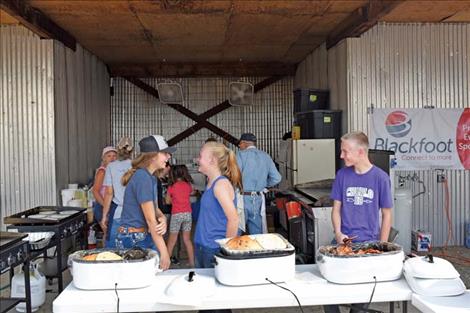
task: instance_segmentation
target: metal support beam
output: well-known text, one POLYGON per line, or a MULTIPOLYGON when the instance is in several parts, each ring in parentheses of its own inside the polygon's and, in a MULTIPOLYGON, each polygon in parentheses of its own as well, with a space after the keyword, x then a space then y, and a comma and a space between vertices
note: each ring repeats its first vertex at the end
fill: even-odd
POLYGON ((27 1, 21 0, 0 0, 0 8, 16 19, 22 24, 42 38, 53 39, 60 41, 67 47, 75 51, 76 49, 76 39, 65 30, 59 26, 43 13, 39 10, 28 5, 27 1))
POLYGON ((374 26, 379 20, 381 18, 390 12, 403 2, 399 0, 383 1, 385 0, 373 0, 375 1, 370 1, 364 6, 355 10, 351 14, 338 24, 338 26, 327 36, 326 45, 327 49, 330 49, 343 39, 350 37, 358 37, 365 32, 374 26))
POLYGON ((235 62, 222 62, 218 63, 175 63, 139 64, 109 64, 109 67, 111 76, 132 77, 140 78, 147 77, 219 77, 223 76, 235 77, 252 76, 263 77, 276 75, 277 76, 284 76, 295 75, 296 68, 296 64, 277 62, 259 62, 255 63, 235 62))
MULTIPOLYGON (((238 139, 211 123, 185 107, 179 104, 173 103, 167 103, 167 105, 191 119, 195 121, 196 125, 201 125, 201 127, 195 131, 191 132, 191 134, 204 127, 210 130, 233 144, 238 145, 238 139)), ((139 79, 135 78, 125 78, 130 82, 153 96, 159 100, 158 90, 139 79)), ((176 144, 174 137, 168 141, 168 145, 172 145, 176 144)), ((187 136, 183 138, 184 140, 187 136)), ((177 141, 178 142, 183 139, 177 141)))
MULTIPOLYGON (((207 128, 232 144, 237 145, 238 143, 238 139, 206 120, 231 107, 227 99, 214 107, 198 115, 180 104, 166 104, 196 122, 196 124, 187 129, 169 140, 168 139, 168 144, 172 146, 185 139, 203 128, 207 128)), ((158 90, 139 79, 130 77, 125 77, 126 80, 158 99, 159 99, 158 90)), ((254 86, 254 92, 256 93, 278 81, 284 77, 281 76, 272 76, 258 83, 254 86)))

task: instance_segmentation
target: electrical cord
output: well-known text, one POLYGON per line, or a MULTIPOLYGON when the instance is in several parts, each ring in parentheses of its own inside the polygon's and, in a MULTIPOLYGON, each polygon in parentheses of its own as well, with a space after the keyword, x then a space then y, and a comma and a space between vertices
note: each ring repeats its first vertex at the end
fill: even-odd
POLYGON ((375 275, 374 278, 374 284, 373 288, 369 301, 366 305, 366 307, 358 307, 353 305, 347 304, 342 304, 339 306, 344 307, 351 309, 350 310, 350 312, 359 312, 378 313, 384 313, 381 311, 376 310, 372 309, 369 309, 370 306, 372 302, 376 287, 377 283, 377 280, 375 275))
POLYGON ((281 286, 278 284, 274 282, 267 278, 265 278, 266 280, 267 281, 274 285, 291 293, 295 298, 298 304, 299 308, 302 313, 304 313, 303 309, 299 300, 295 293, 289 289, 285 287, 281 286))
POLYGON ((117 305, 116 312, 119 313, 120 307, 120 300, 119 295, 117 289, 117 287, 118 283, 115 283, 115 292, 117 299, 117 305))
POLYGON ((376 287, 377 283, 377 279, 375 275, 373 278, 374 278, 374 285, 370 298, 368 304, 368 308, 372 302, 376 287))
POLYGON ((422 180, 417 180, 418 183, 422 184, 423 188, 423 190, 416 194, 412 196, 412 199, 414 199, 419 196, 426 193, 426 186, 422 180))

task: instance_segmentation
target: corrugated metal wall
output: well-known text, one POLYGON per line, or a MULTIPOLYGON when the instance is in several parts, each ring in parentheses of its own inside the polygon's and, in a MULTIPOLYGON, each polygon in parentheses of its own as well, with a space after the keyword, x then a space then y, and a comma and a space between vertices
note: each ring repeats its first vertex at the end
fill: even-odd
POLYGON ((348 110, 347 104, 348 99, 347 88, 347 43, 344 39, 334 47, 328 50, 326 48, 326 44, 323 44, 317 48, 303 61, 298 65, 294 81, 294 88, 319 89, 328 89, 330 92, 330 108, 334 110, 343 110, 343 121, 342 126, 343 130, 347 130, 348 110))
MULTIPOLYGON (((253 132, 258 136, 258 147, 274 156, 277 152, 279 142, 284 133, 291 129, 293 104, 293 77, 288 77, 266 88, 255 95, 253 107, 233 107, 211 118, 211 122, 238 138, 244 132, 253 132)), ((112 133, 113 143, 117 142, 121 136, 131 136, 136 144, 142 137, 152 134, 162 134, 167 140, 183 131, 195 123, 174 110, 160 103, 154 98, 123 79, 113 79, 114 95, 112 99, 112 133)), ((199 114, 217 105, 228 97, 229 82, 240 80, 236 78, 185 78, 175 80, 182 85, 185 102, 184 106, 199 114)), ((187 139, 177 144, 178 150, 174 156, 178 163, 191 163, 193 158, 197 157, 201 146, 208 137, 216 136, 206 129, 202 129, 187 139)), ((154 79, 144 79, 145 82, 155 87, 160 80, 154 79)), ((244 80, 255 84, 263 78, 243 78, 244 80)))
POLYGON ((93 178, 95 170, 101 162, 101 151, 103 147, 110 144, 110 78, 105 64, 78 44, 76 51, 66 48, 61 42, 54 41, 55 111, 56 160, 57 170, 57 190, 66 188, 68 183, 86 183, 93 178))
MULTIPOLYGON (((437 108, 464 108, 470 106, 470 24, 449 24, 379 24, 360 37, 347 40, 348 58, 348 92, 349 130, 360 129, 369 132, 369 123, 367 108, 373 106, 377 108, 422 108, 426 106, 433 106, 437 108)), ((436 171, 415 171, 428 188, 426 193, 413 200, 413 228, 421 228, 432 232, 434 244, 439 246, 445 243, 448 229, 443 208, 445 199, 443 184, 437 184, 436 171)), ((454 239, 451 243, 461 245, 464 241, 464 223, 470 221, 470 171, 446 170, 445 174, 449 181, 451 197, 452 227, 454 231, 454 239)), ((412 187, 414 194, 419 192, 420 185, 413 182, 412 187)), ((402 176, 414 172, 400 172, 402 176)))
POLYGON ((294 88, 297 89, 303 88, 308 89, 328 89, 328 62, 329 52, 326 48, 326 44, 324 43, 307 56, 305 60, 304 60, 298 65, 294 79, 294 88))
POLYGON ((0 99, 2 112, 0 130, 0 210, 1 214, 0 225, 3 229, 3 217, 31 207, 47 204, 55 204, 56 198, 54 123, 54 101, 53 42, 49 40, 42 40, 23 26, 0 26, 1 92, 0 99))

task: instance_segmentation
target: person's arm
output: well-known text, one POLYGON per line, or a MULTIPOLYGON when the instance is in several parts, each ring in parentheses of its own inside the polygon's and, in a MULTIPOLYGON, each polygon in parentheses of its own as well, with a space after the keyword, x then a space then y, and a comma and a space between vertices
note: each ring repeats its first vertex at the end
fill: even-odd
POLYGON ((270 165, 269 163, 268 182, 268 186, 266 187, 271 187, 278 184, 281 181, 282 177, 278 170, 277 169, 273 161, 269 157, 270 165))
POLYGON ((157 220, 156 230, 158 234, 162 236, 166 233, 168 226, 166 217, 162 211, 157 207, 155 211, 156 216, 157 220))
POLYGON ((343 238, 344 239, 348 237, 342 233, 341 230, 341 201, 335 200, 334 199, 333 206, 331 216, 336 241, 339 244, 343 242, 343 238))
POLYGON ((239 218, 237 210, 234 204, 234 199, 235 195, 233 187, 229 181, 225 179, 217 181, 214 187, 214 194, 218 201, 222 207, 227 218, 226 238, 234 237, 238 235, 239 218))
POLYGON ((168 191, 165 197, 165 203, 169 205, 172 204, 171 197, 169 192, 168 191))
POLYGON ((159 252, 160 256, 160 265, 161 269, 165 270, 169 268, 170 264, 170 259, 168 251, 164 240, 162 235, 158 234, 156 228, 157 230, 157 219, 156 212, 157 210, 161 212, 159 209, 155 210, 153 201, 148 201, 141 204, 141 206, 148 228, 149 233, 150 233, 155 244, 159 252))
POLYGON ((106 230, 108 226, 108 216, 110 209, 110 208, 114 193, 113 187, 111 186, 106 186, 104 198, 102 220, 100 221, 100 225, 104 233, 106 234, 106 230))
POLYGON ((392 222, 392 209, 390 208, 381 208, 382 218, 381 228, 380 235, 380 241, 384 241, 387 242, 388 240, 392 222))
POLYGON ((95 199, 99 204, 103 206, 104 202, 104 200, 100 193, 100 190, 102 186, 105 174, 105 172, 103 169, 99 169, 96 174, 95 176, 94 183, 92 188, 92 192, 95 199))

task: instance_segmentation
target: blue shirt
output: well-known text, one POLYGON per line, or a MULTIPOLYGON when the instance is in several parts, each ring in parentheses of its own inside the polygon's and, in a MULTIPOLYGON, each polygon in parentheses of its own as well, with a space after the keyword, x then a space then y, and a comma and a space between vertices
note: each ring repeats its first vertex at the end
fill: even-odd
POLYGON ((126 187, 124 195, 124 203, 121 218, 121 225, 125 227, 131 227, 140 228, 142 227, 147 228, 147 224, 140 204, 150 201, 156 201, 156 192, 157 182, 156 177, 152 175, 145 169, 138 169, 131 178, 126 187))
POLYGON ((392 208, 393 202, 391 191, 391 185, 389 176, 384 171, 374 165, 369 171, 363 174, 357 174, 352 166, 340 169, 337 173, 332 189, 331 198, 334 200, 341 201, 341 232, 348 236, 359 236, 355 241, 359 242, 379 240, 380 227, 379 218, 379 212, 381 208, 392 208))
POLYGON ((226 238, 227 218, 223 209, 216 197, 214 193, 214 187, 218 180, 223 179, 228 179, 224 176, 219 176, 208 189, 206 189, 201 198, 200 211, 197 223, 194 242, 198 245, 209 248, 217 248, 220 246, 214 240, 226 238))
POLYGON ((132 164, 130 159, 125 160, 119 160, 112 162, 107 166, 104 180, 103 185, 108 186, 113 188, 113 197, 112 201, 118 206, 118 208, 115 213, 114 218, 120 218, 122 209, 125 190, 125 186, 121 185, 121 179, 124 174, 131 168, 132 164))
POLYGON ((244 150, 239 151, 237 155, 237 162, 242 174, 243 189, 248 192, 250 191, 254 191, 258 192, 263 190, 264 188, 271 187, 277 184, 281 181, 281 176, 275 166, 273 161, 269 155, 253 146, 251 146, 244 150))

